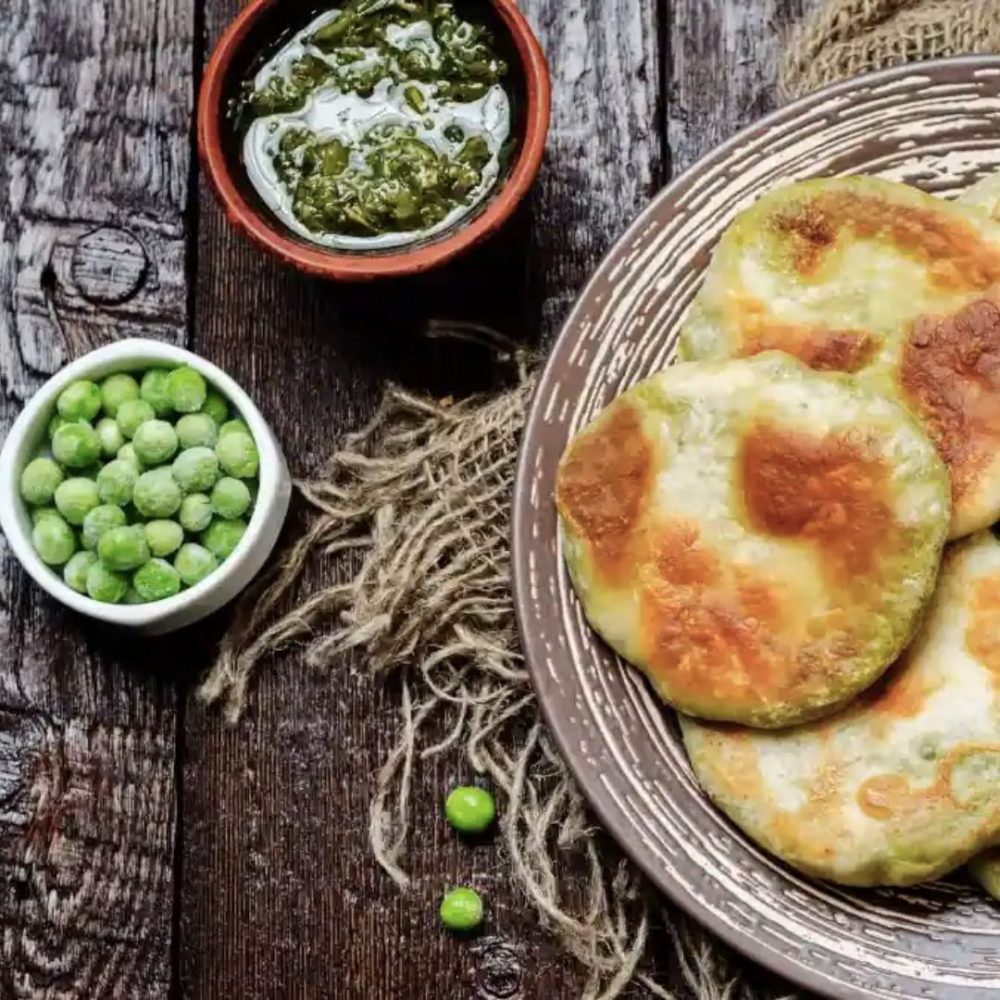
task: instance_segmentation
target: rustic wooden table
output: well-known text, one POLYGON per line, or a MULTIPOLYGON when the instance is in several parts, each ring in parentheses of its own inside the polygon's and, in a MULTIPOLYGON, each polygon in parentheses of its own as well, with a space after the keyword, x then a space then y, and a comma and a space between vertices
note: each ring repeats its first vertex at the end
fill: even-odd
MULTIPOLYGON (((0 420, 5 428, 34 389, 68 359, 107 340, 136 333, 188 344, 251 387, 300 474, 323 457, 337 435, 369 416, 386 378, 437 393, 490 384, 489 359, 417 335, 427 316, 483 321, 522 341, 549 343, 573 297, 610 243, 671 174, 770 108, 781 29, 801 12, 803 0, 521 0, 551 59, 554 81, 554 118, 544 170, 532 202, 499 237, 467 259, 425 279, 372 288, 338 287, 306 279, 275 264, 231 230, 202 182, 192 146, 192 112, 201 66, 239 0, 158 0, 154 3, 6 0, 0 22, 0 420)), ((443 789, 463 773, 459 759, 441 760, 421 772, 416 822, 425 826, 409 857, 415 888, 404 896, 379 872, 366 850, 367 807, 373 772, 388 747, 394 718, 392 697, 348 664, 332 677, 309 676, 291 654, 263 676, 244 723, 232 730, 194 703, 191 690, 225 624, 223 616, 183 635, 139 646, 71 617, 30 583, 4 549, 0 592, 0 998, 420 998, 577 996, 579 971, 542 936, 491 847, 463 850, 434 822, 443 789), (442 882, 468 873, 471 866, 495 873, 490 937, 470 946, 439 933, 435 902, 442 882)))

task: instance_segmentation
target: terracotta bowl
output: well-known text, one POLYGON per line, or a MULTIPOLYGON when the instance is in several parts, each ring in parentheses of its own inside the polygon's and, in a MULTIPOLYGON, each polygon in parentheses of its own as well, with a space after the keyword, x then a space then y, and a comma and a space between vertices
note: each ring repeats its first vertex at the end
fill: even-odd
POLYGON ((303 272, 332 279, 363 280, 422 272, 450 260, 490 235, 507 220, 529 189, 539 171, 548 130, 551 105, 551 81, 545 57, 531 27, 513 0, 490 0, 487 20, 495 30, 498 46, 512 68, 507 86, 512 98, 516 149, 506 172, 478 209, 441 233, 401 248, 366 251, 331 250, 305 241, 273 215, 254 190, 243 166, 238 138, 226 114, 227 105, 279 41, 334 3, 291 4, 284 0, 253 0, 226 29, 209 61, 201 88, 197 116, 198 147, 202 165, 232 224, 265 249, 303 272))

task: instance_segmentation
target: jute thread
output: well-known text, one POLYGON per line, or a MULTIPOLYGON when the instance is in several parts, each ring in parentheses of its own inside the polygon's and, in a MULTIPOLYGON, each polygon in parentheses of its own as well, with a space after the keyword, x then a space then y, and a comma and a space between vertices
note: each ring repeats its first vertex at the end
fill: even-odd
MULTIPOLYGON (((407 887, 406 856, 414 775, 422 760, 461 748, 471 768, 488 778, 503 800, 501 837, 513 877, 547 927, 587 973, 582 1000, 613 1000, 632 986, 654 997, 735 1000, 760 994, 727 952, 665 903, 599 830, 545 729, 519 649, 509 579, 510 502, 520 437, 535 380, 535 368, 526 356, 518 356, 516 386, 502 393, 458 402, 434 401, 391 387, 369 425, 346 437, 325 465, 296 488, 309 522, 275 567, 243 598, 212 670, 198 692, 204 703, 221 702, 230 723, 241 718, 254 672, 279 651, 302 647, 308 666, 331 672, 346 652, 359 649, 373 674, 398 678, 400 695, 398 739, 374 780, 368 835, 374 856, 399 887, 407 887), (307 564, 360 558, 360 569, 351 579, 302 594, 300 585, 307 564), (675 948, 667 985, 652 976, 647 944, 652 924, 663 924, 675 948)), ((788 98, 862 71, 947 53, 1000 51, 1000 0, 833 0, 793 30, 780 73, 781 89, 788 98)))

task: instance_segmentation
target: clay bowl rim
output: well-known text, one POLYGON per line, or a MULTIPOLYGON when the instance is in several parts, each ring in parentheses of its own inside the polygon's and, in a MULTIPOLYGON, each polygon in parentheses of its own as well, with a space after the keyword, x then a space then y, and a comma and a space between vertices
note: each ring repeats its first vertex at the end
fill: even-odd
POLYGON ((548 63, 535 33, 514 0, 490 0, 510 36, 521 62, 525 80, 526 102, 522 139, 515 163, 499 189, 489 195, 484 210, 440 239, 387 253, 343 253, 304 243, 282 233, 270 219, 246 200, 235 183, 223 148, 222 133, 225 123, 222 101, 228 74, 238 51, 260 17, 278 5, 282 0, 253 0, 225 29, 208 62, 199 93, 197 112, 197 146, 203 169, 225 211, 227 220, 262 248, 307 274, 333 279, 356 281, 421 273, 455 258, 494 232, 513 214, 539 174, 547 138, 551 113, 551 78, 548 63))

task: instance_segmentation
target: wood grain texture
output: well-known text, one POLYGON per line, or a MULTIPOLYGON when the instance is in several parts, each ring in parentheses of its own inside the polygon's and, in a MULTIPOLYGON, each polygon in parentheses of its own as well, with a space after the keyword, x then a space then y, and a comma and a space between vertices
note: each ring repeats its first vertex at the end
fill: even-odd
POLYGON ((817 6, 822 0, 692 0, 671 0, 667 6, 671 64, 666 131, 675 173, 685 169, 706 153, 772 109, 777 103, 775 84, 785 31, 804 11, 817 6))
MULTIPOLYGON (((189 702, 185 720, 180 987, 185 998, 396 998, 577 996, 578 972, 536 927, 529 906, 512 888, 495 845, 463 846, 439 817, 442 797, 451 784, 470 777, 458 755, 422 765, 416 784, 411 891, 402 895, 373 863, 367 848, 367 820, 374 773, 392 744, 398 692, 369 681, 360 661, 345 660, 332 677, 309 675, 295 652, 276 662, 257 685, 248 719, 234 731, 223 728, 218 717, 189 702), (457 881, 482 887, 490 905, 488 936, 472 944, 446 937, 437 925, 440 892, 457 881)), ((326 286, 282 269, 232 233, 206 190, 200 196, 195 348, 250 384, 298 474, 315 466, 342 432, 356 426, 369 414, 387 377, 431 393, 464 392, 496 381, 496 367, 477 349, 418 336, 428 317, 479 321, 529 345, 548 338, 595 262, 662 180, 658 43, 653 0, 531 0, 523 5, 552 57, 557 93, 551 145, 533 203, 493 241, 440 273, 373 289, 326 286)), ((235 0, 208 0, 208 36, 213 39, 236 10, 235 0)))
MULTIPOLYGON (((185 336, 187 302, 185 263, 192 69, 193 9, 188 0, 162 0, 153 6, 113 0, 50 5, 28 0, 12 0, 4 6, 0 74, 0 422, 5 430, 24 401, 49 373, 96 344, 136 332, 179 341, 185 336)), ((164 997, 169 990, 173 884, 175 697, 168 659, 156 660, 69 615, 31 586, 3 545, 0 578, 0 917, 0 997, 164 997)))

